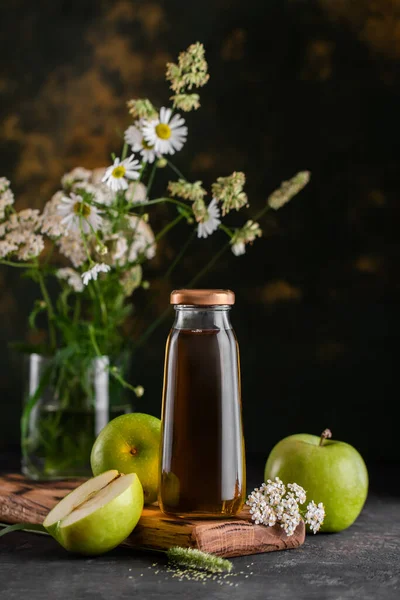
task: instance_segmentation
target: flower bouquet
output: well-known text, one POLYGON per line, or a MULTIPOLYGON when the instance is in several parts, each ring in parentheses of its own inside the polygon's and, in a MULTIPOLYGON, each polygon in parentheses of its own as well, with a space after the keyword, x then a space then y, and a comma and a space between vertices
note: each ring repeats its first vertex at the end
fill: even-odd
MULTIPOLYGON (((181 113, 199 109, 199 90, 209 79, 203 46, 198 42, 180 54, 178 62, 167 64, 166 77, 172 91, 171 106, 158 109, 147 99, 132 99, 127 104, 133 121, 125 131, 120 156, 112 155, 112 166, 90 170, 79 167, 61 177, 61 187, 40 211, 35 209, 14 210, 14 198, 8 179, 0 178, 0 263, 20 269, 40 286, 41 298, 36 300, 28 321, 33 329, 44 314, 47 319, 47 337, 46 342, 30 349, 28 387, 21 423, 22 433, 23 470, 28 476, 41 479, 85 475, 89 470, 90 449, 98 431, 112 417, 130 410, 121 390, 127 389, 140 396, 145 392, 138 381, 132 386, 126 379, 130 343, 122 328, 132 310, 131 296, 136 289, 149 287, 149 282, 143 279, 143 266, 156 255, 158 242, 183 221, 191 229, 188 241, 168 269, 169 276, 194 237, 206 238, 219 228, 228 238, 222 250, 230 247, 235 255, 245 254, 247 245, 263 234, 257 221, 267 210, 279 208, 308 182, 309 172, 300 173, 271 195, 256 219, 248 220, 240 229, 233 229, 221 220, 231 212, 249 206, 244 190, 245 174, 238 172, 219 178, 211 185, 211 201, 206 201, 207 192, 201 181, 189 182, 169 159, 184 146, 189 131, 181 113), (164 196, 153 198, 151 194, 155 175, 161 168, 169 168, 174 175, 164 196), (158 204, 170 205, 170 217, 166 225, 156 234, 151 227, 150 210, 158 204)), ((195 279, 216 261, 218 253, 195 279)))

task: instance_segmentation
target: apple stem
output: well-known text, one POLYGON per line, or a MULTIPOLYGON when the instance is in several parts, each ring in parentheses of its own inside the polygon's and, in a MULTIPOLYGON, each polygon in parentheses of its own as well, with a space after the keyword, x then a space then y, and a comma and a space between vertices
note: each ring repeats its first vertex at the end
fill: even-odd
POLYGON ((319 446, 322 446, 324 442, 325 439, 332 438, 332 434, 330 429, 325 429, 322 433, 320 439, 319 446))

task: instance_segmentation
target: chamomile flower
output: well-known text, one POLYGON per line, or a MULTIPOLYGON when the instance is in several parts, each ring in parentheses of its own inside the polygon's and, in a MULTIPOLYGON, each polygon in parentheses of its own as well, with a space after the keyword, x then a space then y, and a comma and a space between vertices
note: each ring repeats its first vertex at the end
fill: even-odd
POLYGON ((135 180, 139 178, 140 165, 138 160, 135 160, 133 154, 131 156, 121 161, 119 158, 115 158, 113 165, 107 168, 104 176, 102 180, 109 187, 114 191, 125 190, 128 188, 128 180, 135 180))
POLYGON ((143 159, 148 163, 154 163, 155 159, 159 157, 159 153, 155 152, 154 146, 150 144, 144 139, 142 129, 143 121, 137 121, 135 125, 130 126, 125 132, 124 137, 126 142, 131 148, 133 152, 140 152, 143 159))
POLYGON ((81 275, 82 279, 84 285, 88 285, 89 281, 93 280, 97 280, 99 273, 104 272, 102 273, 107 273, 111 268, 110 266, 104 263, 95 263, 93 267, 92 267, 87 271, 86 271, 81 275))
POLYGON ((71 192, 70 196, 63 196, 57 208, 58 212, 62 217, 61 224, 65 226, 66 231, 73 231, 78 232, 82 229, 85 234, 87 234, 91 231, 96 231, 101 228, 103 224, 103 220, 97 208, 84 202, 81 196, 71 192))
POLYGON ((181 150, 187 138, 187 127, 184 125, 185 121, 179 114, 172 115, 172 110, 168 108, 162 107, 158 118, 150 120, 145 120, 143 124, 143 136, 147 143, 154 148, 154 152, 162 154, 173 154, 177 151, 181 150))
POLYGON ((198 238, 205 238, 212 234, 218 227, 221 222, 219 218, 220 216, 220 211, 217 205, 217 200, 213 199, 207 208, 207 213, 199 223, 198 226, 198 238))

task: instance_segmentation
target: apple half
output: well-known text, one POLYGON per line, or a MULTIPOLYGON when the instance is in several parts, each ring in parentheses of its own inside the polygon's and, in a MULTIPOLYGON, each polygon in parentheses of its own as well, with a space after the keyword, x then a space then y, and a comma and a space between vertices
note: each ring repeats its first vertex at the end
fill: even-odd
POLYGON ((121 475, 117 470, 110 470, 90 479, 74 490, 64 498, 50 511, 43 524, 46 529, 66 550, 86 555, 96 555, 104 553, 118 546, 122 541, 128 537, 136 525, 142 512, 144 499, 142 486, 136 474, 121 475))

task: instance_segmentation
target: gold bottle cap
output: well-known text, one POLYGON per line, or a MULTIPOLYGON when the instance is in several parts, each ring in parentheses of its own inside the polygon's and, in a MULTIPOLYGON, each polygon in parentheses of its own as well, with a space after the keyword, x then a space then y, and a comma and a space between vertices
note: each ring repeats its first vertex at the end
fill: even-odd
POLYGON ((170 299, 170 303, 174 305, 197 305, 202 306, 225 305, 233 305, 235 302, 235 294, 231 290, 209 289, 182 289, 178 290, 174 290, 171 294, 170 299))

